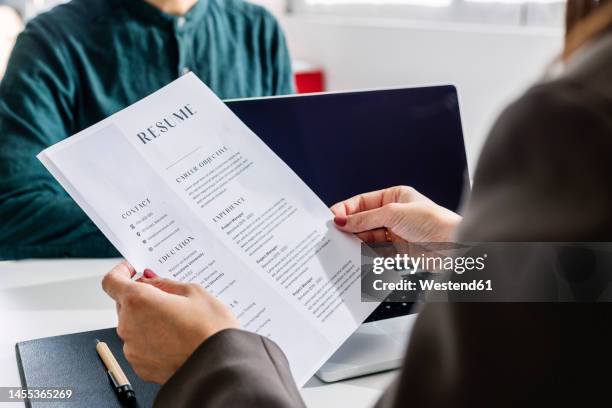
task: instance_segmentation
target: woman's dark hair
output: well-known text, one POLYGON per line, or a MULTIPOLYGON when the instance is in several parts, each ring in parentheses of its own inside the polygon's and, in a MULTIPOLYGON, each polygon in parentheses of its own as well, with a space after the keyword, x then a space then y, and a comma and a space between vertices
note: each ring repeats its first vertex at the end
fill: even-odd
POLYGON ((566 31, 565 46, 562 58, 567 59, 578 49, 591 40, 609 31, 612 27, 612 1, 606 0, 568 0, 567 4, 566 23, 566 31))

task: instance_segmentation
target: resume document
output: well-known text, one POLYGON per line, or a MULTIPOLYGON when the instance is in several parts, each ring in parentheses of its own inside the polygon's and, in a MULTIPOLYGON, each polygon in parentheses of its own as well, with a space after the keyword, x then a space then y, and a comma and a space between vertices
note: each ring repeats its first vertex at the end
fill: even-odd
POLYGON ((161 276, 184 282, 196 282, 231 308, 244 329, 269 337, 281 347, 287 356, 294 376, 301 387, 376 307, 377 303, 362 303, 360 289, 360 246, 356 238, 338 231, 333 225, 331 212, 289 167, 280 159, 193 74, 187 74, 153 94, 83 131, 45 150, 38 156, 41 161, 125 258, 139 271, 150 268, 161 276))

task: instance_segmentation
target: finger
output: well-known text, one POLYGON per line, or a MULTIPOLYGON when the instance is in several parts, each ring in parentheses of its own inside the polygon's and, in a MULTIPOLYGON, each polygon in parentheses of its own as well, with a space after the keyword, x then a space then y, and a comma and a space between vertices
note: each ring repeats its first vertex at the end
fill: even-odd
POLYGON ((386 189, 384 189, 357 195, 334 205, 330 208, 336 217, 347 216, 355 213, 372 209, 379 207, 382 205, 386 189))
POLYGON ((134 269, 126 262, 122 262, 116 266, 109 272, 104 277, 102 281, 102 288, 108 295, 119 303, 123 293, 132 285, 137 284, 130 279, 134 271, 134 269))
POLYGON ((338 223, 337 218, 335 221, 338 228, 346 232, 358 233, 385 228, 392 228, 396 221, 398 213, 402 204, 391 204, 371 210, 361 212, 348 216, 343 223, 338 223))
POLYGON ((170 279, 162 278, 157 278, 153 279, 146 279, 142 281, 147 283, 167 293, 183 296, 188 296, 192 294, 196 289, 196 284, 178 282, 170 279))
POLYGON ((124 260, 121 264, 122 264, 126 267, 127 267, 130 272, 130 278, 134 277, 134 276, 136 273, 136 271, 134 267, 128 262, 124 260))
POLYGON ((405 186, 395 186, 384 189, 358 195, 334 205, 331 209, 335 217, 342 218, 361 212, 379 208, 391 203, 405 203, 419 199, 426 198, 421 195, 413 188, 405 186))
POLYGON ((356 234, 359 239, 366 243, 379 243, 387 241, 387 229, 383 228, 367 231, 356 234))
POLYGON ((148 280, 155 279, 159 277, 155 272, 148 268, 144 270, 142 276, 136 281, 140 282, 149 283, 148 280))
POLYGON ((132 344, 127 342, 124 342, 123 347, 123 353, 126 359, 134 369, 137 364, 135 349, 132 344))

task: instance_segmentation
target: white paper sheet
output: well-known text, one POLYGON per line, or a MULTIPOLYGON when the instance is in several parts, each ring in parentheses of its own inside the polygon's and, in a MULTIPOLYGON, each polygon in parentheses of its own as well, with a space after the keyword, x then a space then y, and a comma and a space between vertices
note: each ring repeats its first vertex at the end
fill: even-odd
POLYGON ((164 88, 97 124, 43 151, 38 157, 127 260, 139 270, 150 268, 159 275, 182 281, 199 283, 232 308, 244 329, 267 336, 277 342, 287 356, 297 383, 302 386, 373 310, 378 304, 360 302, 360 247, 356 238, 339 232, 332 224, 332 213, 302 181, 193 74, 187 74, 164 88))

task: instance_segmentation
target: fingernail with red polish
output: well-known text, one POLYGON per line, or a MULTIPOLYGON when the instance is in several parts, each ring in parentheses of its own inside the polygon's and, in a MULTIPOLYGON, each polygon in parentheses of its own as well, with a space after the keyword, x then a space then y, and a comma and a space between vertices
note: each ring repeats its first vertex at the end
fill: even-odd
POLYGON ((143 276, 148 279, 152 279, 157 277, 157 275, 150 269, 145 269, 143 273, 143 276))
POLYGON ((343 227, 347 224, 347 219, 346 217, 336 216, 334 219, 334 223, 338 226, 343 227))

